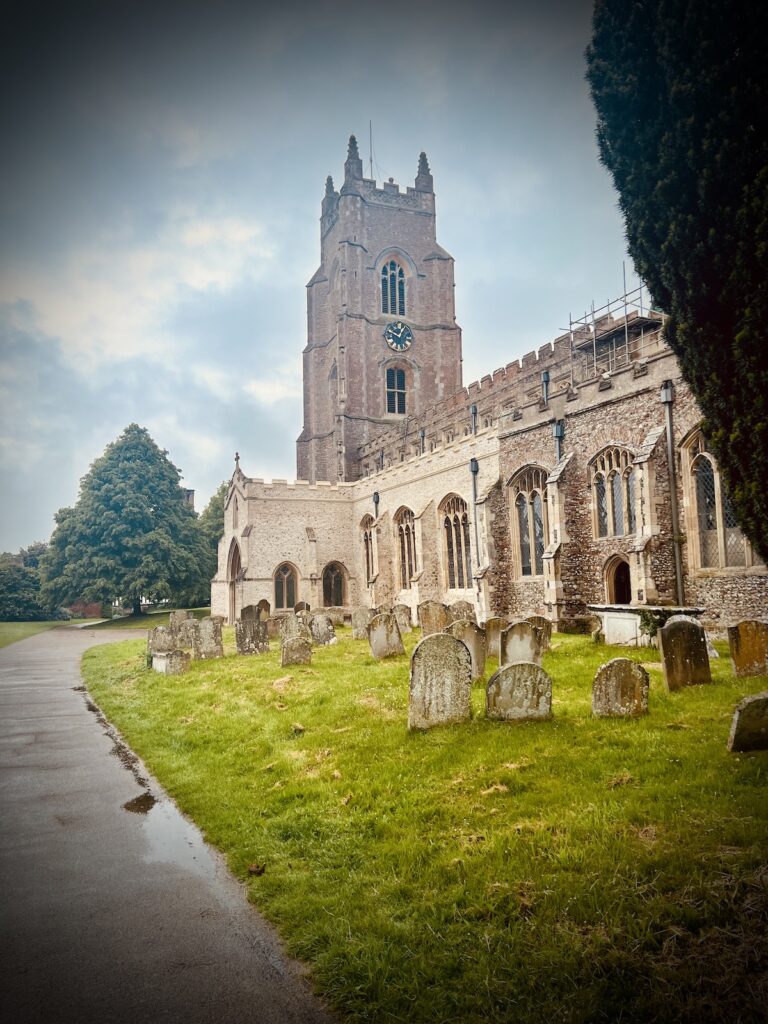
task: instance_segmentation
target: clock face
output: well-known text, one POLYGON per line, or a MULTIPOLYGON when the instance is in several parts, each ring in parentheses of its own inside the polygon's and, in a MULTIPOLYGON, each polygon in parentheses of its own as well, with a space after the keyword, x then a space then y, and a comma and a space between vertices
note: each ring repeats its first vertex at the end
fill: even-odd
POLYGON ((401 352, 407 350, 411 345, 413 341, 413 333, 408 325, 401 321, 397 321, 392 323, 388 324, 384 332, 384 337, 389 347, 394 351, 401 352))

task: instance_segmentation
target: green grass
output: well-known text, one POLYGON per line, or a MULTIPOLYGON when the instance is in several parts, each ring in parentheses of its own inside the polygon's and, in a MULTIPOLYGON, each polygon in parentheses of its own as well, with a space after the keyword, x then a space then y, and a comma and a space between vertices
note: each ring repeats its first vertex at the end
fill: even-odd
POLYGON ((0 622, 0 648, 7 646, 17 641, 65 624, 61 619, 51 621, 17 622, 0 622))
MULTIPOLYGON (((484 686, 474 686, 472 723, 412 735, 406 731, 408 657, 379 662, 345 629, 337 646, 315 649, 312 666, 279 667, 279 653, 195 663, 184 677, 166 677, 143 669, 145 644, 135 641, 90 650, 83 661, 90 693, 183 809, 226 856, 256 905, 278 926, 291 953, 308 962, 317 987, 348 1021, 425 1022, 762 1021, 768 993, 768 753, 730 755, 724 749, 734 706, 742 696, 768 687, 766 677, 735 680, 727 656, 713 662, 714 685, 666 694, 658 665, 651 666, 650 715, 633 721, 591 719, 591 681, 599 664, 618 655, 655 663, 658 653, 595 646, 588 638, 558 636, 543 663, 555 682, 552 721, 508 724, 484 719, 484 686), (250 877, 248 866, 265 865, 263 875, 250 877)), ((419 636, 405 638, 409 651, 419 636)))
MULTIPOLYGON (((151 612, 138 615, 131 615, 105 620, 92 628, 98 629, 150 629, 162 625, 169 625, 170 610, 151 612)), ((210 608, 191 609, 195 617, 199 619, 210 614, 210 608)))

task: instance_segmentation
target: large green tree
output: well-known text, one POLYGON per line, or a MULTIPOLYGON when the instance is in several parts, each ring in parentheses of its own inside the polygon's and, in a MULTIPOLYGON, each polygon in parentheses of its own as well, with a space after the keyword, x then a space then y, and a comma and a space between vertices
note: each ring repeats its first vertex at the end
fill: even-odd
POLYGON ((224 532, 224 514, 226 497, 229 485, 227 481, 223 481, 219 486, 200 515, 199 522, 205 545, 205 554, 204 571, 206 580, 209 581, 215 575, 218 565, 218 544, 224 532))
POLYGON ((178 470, 142 427, 131 423, 117 440, 110 444, 82 480, 77 505, 59 510, 48 552, 41 559, 44 595, 62 605, 78 599, 107 602, 118 598, 139 613, 141 599, 162 600, 200 585, 205 551, 197 517, 185 500, 178 470))
POLYGON ((0 621, 31 621, 56 618, 58 614, 50 609, 41 598, 39 574, 37 569, 13 563, 3 559, 0 563, 0 621))
POLYGON ((613 177, 625 221, 629 252, 658 305, 670 315, 666 336, 704 413, 704 430, 716 454, 741 526, 764 557, 768 555, 768 273, 768 86, 765 51, 768 7, 748 0, 596 0, 592 41, 587 53, 588 77, 597 114, 597 133, 601 157, 613 177))

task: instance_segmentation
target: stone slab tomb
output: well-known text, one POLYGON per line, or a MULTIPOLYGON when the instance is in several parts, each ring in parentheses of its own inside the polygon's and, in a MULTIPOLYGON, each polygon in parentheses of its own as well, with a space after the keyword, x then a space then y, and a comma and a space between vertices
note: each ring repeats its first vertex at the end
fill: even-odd
POLYGON ((191 655, 187 652, 179 650, 156 653, 152 656, 152 669, 160 674, 177 675, 185 673, 188 669, 191 661, 191 655))
POLYGON ((531 662, 520 662, 513 664, 504 665, 491 676, 486 688, 486 713, 489 718, 507 720, 537 720, 550 718, 552 714, 552 681, 548 674, 538 665, 531 662))
POLYGON ((398 604, 393 607, 393 613, 396 617, 401 634, 412 632, 412 616, 410 606, 403 604, 398 604))
POLYGON ((499 660, 500 652, 500 638, 502 630, 507 628, 509 624, 507 619, 500 617, 489 617, 484 624, 486 636, 486 652, 488 657, 494 656, 499 660))
POLYGON ((284 666, 300 664, 310 664, 312 657, 312 643, 303 636, 292 636, 287 638, 283 639, 281 646, 281 665, 284 666))
POLYGON ((446 606, 449 619, 449 624, 456 621, 465 620, 476 622, 476 614, 473 604, 467 601, 458 601, 446 606))
POLYGON ((368 626, 368 637, 372 656, 381 659, 405 653, 396 617, 392 614, 383 613, 373 617, 368 626))
POLYGON ((468 721, 471 716, 471 660, 470 653, 465 644, 446 633, 430 634, 416 645, 411 657, 408 720, 409 730, 430 728, 434 726, 468 721))
POLYGON ((540 665, 542 656, 546 646, 544 635, 538 627, 525 620, 521 620, 511 624, 501 632, 500 641, 500 665, 512 664, 518 662, 532 662, 540 665))
POLYGON ((649 675, 643 667, 630 659, 622 658, 615 658, 601 666, 595 676, 592 689, 592 712, 595 717, 635 717, 648 713, 649 675))
POLYGON ((445 628, 445 632, 464 643, 470 652, 472 669, 472 680, 480 679, 485 674, 486 652, 486 632, 473 621, 464 619, 455 621, 445 628))
POLYGON ((535 614, 534 615, 526 616, 524 620, 541 629, 544 636, 545 645, 544 650, 548 649, 551 642, 552 632, 552 621, 541 615, 535 614))
POLYGON ((334 625, 329 616, 325 614, 314 614, 309 621, 309 627, 313 644, 320 646, 332 644, 337 642, 334 625))
POLYGON ((734 752, 757 750, 768 750, 768 690, 744 698, 735 708, 730 733, 727 744, 727 750, 734 752))
POLYGON ((266 621, 262 621, 258 617, 235 622, 235 634, 238 654, 245 655, 267 653, 269 649, 269 643, 267 625, 266 621))
POLYGON ((768 622, 756 620, 744 620, 733 626, 729 626, 727 630, 732 664, 736 676, 756 675, 768 672, 768 622))
POLYGON ((372 609, 365 607, 356 607, 352 613, 352 637, 356 640, 363 640, 368 638, 368 625, 373 618, 375 613, 372 609))
POLYGON ((198 621, 199 635, 199 645, 195 652, 195 657, 203 660, 223 657, 222 624, 221 617, 206 617, 198 621))
POLYGON ((674 691, 690 685, 707 684, 711 682, 711 674, 705 632, 702 626, 691 618, 677 618, 676 621, 669 620, 657 633, 658 642, 666 686, 669 691, 674 691))
POLYGON ((442 633, 445 628, 450 622, 447 609, 444 604, 430 600, 420 603, 418 607, 418 619, 422 632, 422 637, 436 633, 442 633))

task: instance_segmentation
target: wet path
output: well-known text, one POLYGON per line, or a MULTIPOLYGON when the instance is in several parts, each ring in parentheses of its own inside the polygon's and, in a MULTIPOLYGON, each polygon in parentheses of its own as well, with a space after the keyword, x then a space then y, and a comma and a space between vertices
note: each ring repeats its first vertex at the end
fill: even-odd
POLYGON ((331 1019, 313 999, 297 965, 285 957, 272 931, 247 903, 242 887, 230 876, 222 862, 152 780, 141 786, 142 765, 130 767, 83 698, 78 664, 86 647, 129 637, 125 632, 55 629, 1 649, 0 660, 0 1012, 15 1024, 31 1021, 119 1024, 258 1022, 262 1024, 329 1023, 331 1019))

